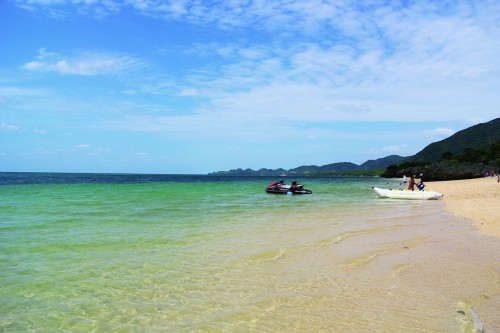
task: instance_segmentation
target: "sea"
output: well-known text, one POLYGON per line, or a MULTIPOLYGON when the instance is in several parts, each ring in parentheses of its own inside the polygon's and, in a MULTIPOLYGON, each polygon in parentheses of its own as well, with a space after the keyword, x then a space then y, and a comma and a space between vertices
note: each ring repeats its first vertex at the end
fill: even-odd
POLYGON ((468 220, 446 214, 442 200, 423 201, 379 199, 371 187, 399 188, 400 180, 375 177, 283 177, 287 184, 295 180, 314 192, 309 195, 282 195, 265 193, 265 186, 281 178, 261 177, 233 177, 198 175, 82 174, 57 173, 0 173, 0 332, 398 332, 499 332, 498 309, 490 303, 500 295, 498 240, 478 233, 468 220))

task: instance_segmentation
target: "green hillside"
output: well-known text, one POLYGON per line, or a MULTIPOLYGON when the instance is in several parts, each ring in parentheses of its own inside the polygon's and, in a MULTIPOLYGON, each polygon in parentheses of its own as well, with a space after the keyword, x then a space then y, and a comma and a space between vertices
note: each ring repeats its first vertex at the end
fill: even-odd
POLYGON ((427 180, 440 180, 463 179, 481 177, 485 171, 500 169, 500 117, 489 122, 476 125, 458 132, 450 137, 444 140, 430 144, 421 151, 415 155, 411 156, 396 164, 390 165, 381 176, 390 178, 411 175, 424 174, 427 180))
POLYGON ((368 170, 383 169, 387 167, 389 165, 396 164, 400 162, 404 159, 404 157, 397 155, 391 155, 384 158, 380 158, 375 160, 369 160, 364 163, 360 165, 360 169, 363 170, 368 170))
POLYGON ((391 164, 397 163, 404 159, 404 157, 396 155, 392 155, 386 157, 367 161, 361 165, 359 165, 349 162, 342 162, 329 164, 321 166, 312 165, 302 166, 292 169, 286 170, 281 168, 279 169, 269 169, 263 168, 258 170, 246 169, 235 169, 227 171, 220 171, 209 173, 209 175, 220 176, 271 176, 294 175, 322 176, 331 175, 379 175, 383 172, 385 168, 391 164))
POLYGON ((407 158, 403 162, 436 162, 442 159, 444 155, 463 153, 467 149, 482 149, 490 147, 493 144, 500 140, 500 118, 493 119, 494 120, 476 125, 460 131, 448 138, 431 144, 413 156, 407 158))

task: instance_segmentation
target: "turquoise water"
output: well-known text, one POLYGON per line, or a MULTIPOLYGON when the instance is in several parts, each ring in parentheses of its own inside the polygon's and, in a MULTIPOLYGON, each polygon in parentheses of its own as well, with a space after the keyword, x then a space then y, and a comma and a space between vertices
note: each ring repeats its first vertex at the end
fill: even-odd
MULTIPOLYGON (((378 178, 314 178, 298 179, 314 194, 289 196, 266 194, 263 188, 275 179, 261 178, 213 178, 202 176, 146 176, 2 174, 0 189, 0 332, 107 332, 111 331, 134 332, 267 332, 340 331, 353 325, 368 332, 373 325, 365 321, 370 310, 356 304, 350 312, 346 312, 346 294, 353 303, 352 296, 366 293, 366 278, 358 278, 359 283, 350 283, 372 259, 386 252, 399 253, 402 241, 414 244, 425 241, 416 235, 400 232, 405 228, 427 223, 414 221, 420 215, 421 203, 403 203, 377 199, 370 186, 397 186, 397 182, 378 178), (392 232, 390 242, 385 238, 370 239, 365 236, 392 232), (401 226, 400 219, 411 221, 407 226, 401 226)), ((443 326, 451 332, 456 328, 456 318, 430 325, 431 331, 442 331, 443 326)), ((409 322, 400 317, 388 319, 395 326, 386 330, 397 332, 409 322)), ((441 209, 440 202, 432 202, 425 209, 441 209)), ((441 304, 442 300, 432 300, 431 304, 441 304)))

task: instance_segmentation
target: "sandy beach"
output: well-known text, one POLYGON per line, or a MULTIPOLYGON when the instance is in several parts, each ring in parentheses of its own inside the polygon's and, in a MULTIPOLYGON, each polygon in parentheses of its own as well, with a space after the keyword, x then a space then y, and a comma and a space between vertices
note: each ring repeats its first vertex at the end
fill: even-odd
POLYGON ((449 181, 427 182, 427 189, 436 190, 444 195, 443 200, 446 205, 446 209, 454 215, 465 218, 470 219, 478 230, 482 233, 500 238, 500 208, 497 206, 500 201, 500 183, 498 183, 496 177, 486 177, 474 179, 449 181))

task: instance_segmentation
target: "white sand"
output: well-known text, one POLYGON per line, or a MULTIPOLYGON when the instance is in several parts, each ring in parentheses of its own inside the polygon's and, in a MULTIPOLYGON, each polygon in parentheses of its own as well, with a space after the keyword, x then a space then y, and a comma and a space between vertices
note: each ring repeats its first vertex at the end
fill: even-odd
POLYGON ((455 215, 472 220, 474 224, 480 232, 500 238, 500 183, 497 182, 497 177, 486 177, 477 179, 433 182, 426 182, 427 189, 436 190, 444 195, 443 199, 446 205, 446 209, 455 215))

